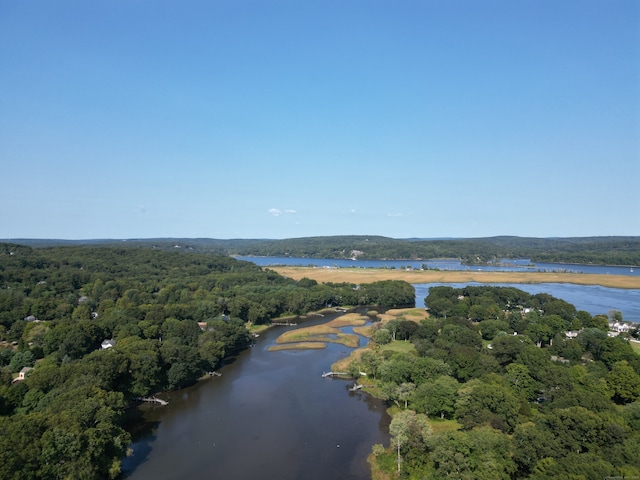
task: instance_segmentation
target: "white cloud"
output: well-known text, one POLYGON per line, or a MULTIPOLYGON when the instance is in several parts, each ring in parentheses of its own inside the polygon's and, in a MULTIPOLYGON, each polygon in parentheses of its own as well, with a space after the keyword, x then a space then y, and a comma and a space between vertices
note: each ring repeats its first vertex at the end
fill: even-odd
POLYGON ((270 208, 267 212, 273 216, 280 216, 284 214, 297 214, 296 210, 291 209, 287 209, 283 210, 276 208, 270 208))

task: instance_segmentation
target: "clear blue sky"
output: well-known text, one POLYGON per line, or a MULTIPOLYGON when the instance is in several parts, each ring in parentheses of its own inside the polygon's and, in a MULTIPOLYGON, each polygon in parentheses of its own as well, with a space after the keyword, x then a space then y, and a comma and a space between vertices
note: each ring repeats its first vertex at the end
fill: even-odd
POLYGON ((145 238, 156 237, 285 238, 324 235, 383 235, 396 238, 432 237, 640 235, 640 2, 636 0, 400 0, 214 0, 200 1, 122 0, 34 1, 0 0, 0 238, 145 238))

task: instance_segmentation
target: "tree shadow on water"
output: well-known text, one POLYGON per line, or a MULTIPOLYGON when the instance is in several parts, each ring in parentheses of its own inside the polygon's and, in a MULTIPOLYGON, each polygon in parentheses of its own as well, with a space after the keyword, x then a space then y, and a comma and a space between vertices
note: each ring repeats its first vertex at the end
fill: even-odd
POLYGON ((152 445, 156 439, 156 431, 160 424, 160 421, 145 421, 142 412, 138 409, 131 409, 126 416, 126 423, 125 428, 131 435, 132 440, 129 449, 130 454, 122 459, 122 465, 121 469, 122 473, 121 478, 126 478, 133 474, 138 467, 148 460, 149 455, 152 449, 152 445))

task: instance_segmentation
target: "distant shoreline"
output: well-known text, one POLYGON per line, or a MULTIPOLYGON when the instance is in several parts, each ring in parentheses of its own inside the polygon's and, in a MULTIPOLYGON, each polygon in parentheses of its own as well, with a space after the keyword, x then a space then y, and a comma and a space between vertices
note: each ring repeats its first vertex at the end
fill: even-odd
POLYGON ((426 283, 465 283, 469 282, 486 283, 519 283, 523 284, 554 283, 567 283, 583 285, 590 285, 624 289, 640 289, 640 277, 619 275, 542 272, 496 272, 420 270, 410 270, 371 268, 327 268, 292 266, 273 266, 268 268, 284 276, 297 280, 305 277, 322 283, 331 282, 348 282, 358 284, 386 280, 403 280, 413 284, 426 283))

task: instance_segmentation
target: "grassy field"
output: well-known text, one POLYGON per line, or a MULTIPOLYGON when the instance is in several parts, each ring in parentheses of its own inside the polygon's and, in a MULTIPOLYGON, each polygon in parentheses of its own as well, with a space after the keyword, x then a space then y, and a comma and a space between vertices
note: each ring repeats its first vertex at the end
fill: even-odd
POLYGON ((283 267, 269 267, 279 274, 297 280, 306 277, 322 283, 327 282, 348 282, 356 284, 368 283, 385 280, 403 280, 413 284, 420 283, 464 283, 468 282, 491 283, 568 283, 586 285, 597 285, 614 288, 633 289, 640 289, 640 277, 620 275, 582 274, 562 273, 528 272, 496 272, 413 270, 361 268, 325 268, 287 266, 283 267))

